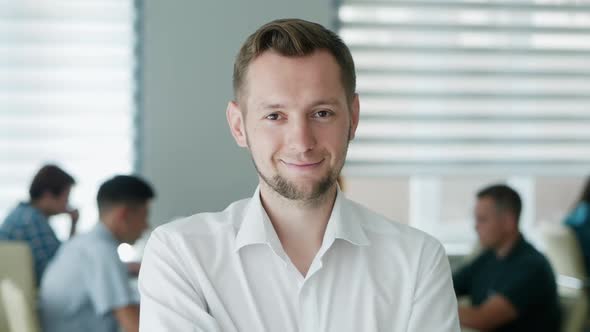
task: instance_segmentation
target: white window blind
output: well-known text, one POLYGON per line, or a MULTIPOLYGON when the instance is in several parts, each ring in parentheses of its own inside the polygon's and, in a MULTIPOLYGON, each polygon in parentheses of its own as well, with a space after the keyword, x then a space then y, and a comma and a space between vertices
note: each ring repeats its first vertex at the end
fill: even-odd
POLYGON ((587 174, 590 167, 590 2, 571 0, 455 0, 382 1, 376 0, 342 0, 339 7, 339 33, 351 49, 357 68, 359 93, 361 97, 361 120, 355 141, 351 144, 346 169, 347 175, 452 174, 587 174))
MULTIPOLYGON (((77 182, 70 199, 81 211, 80 230, 88 229, 97 219, 95 196, 100 182, 115 174, 132 172, 134 160, 135 83, 136 59, 135 8, 133 0, 84 0, 68 1, 0 0, 0 219, 19 201, 28 199, 28 187, 35 172, 44 163, 56 163, 74 176, 77 182)), ((67 223, 55 223, 63 226, 67 223)))

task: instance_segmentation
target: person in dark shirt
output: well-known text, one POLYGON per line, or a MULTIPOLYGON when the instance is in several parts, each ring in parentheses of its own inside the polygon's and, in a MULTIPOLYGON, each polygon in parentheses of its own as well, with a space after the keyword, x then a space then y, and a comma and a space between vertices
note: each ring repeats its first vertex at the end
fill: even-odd
POLYGON ((560 328, 560 313, 556 282, 551 266, 545 257, 530 244, 526 240, 520 232, 518 226, 521 209, 521 199, 515 191, 506 185, 493 185, 478 192, 475 211, 476 227, 480 244, 484 251, 470 263, 459 270, 453 275, 453 282, 457 296, 470 296, 471 306, 459 306, 459 317, 462 326, 479 330, 508 332, 513 331, 558 332, 560 328))

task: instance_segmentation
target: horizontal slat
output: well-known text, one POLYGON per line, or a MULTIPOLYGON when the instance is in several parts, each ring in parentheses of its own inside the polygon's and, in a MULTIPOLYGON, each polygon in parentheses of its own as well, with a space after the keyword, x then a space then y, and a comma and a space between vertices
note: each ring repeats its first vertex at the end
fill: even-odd
POLYGON ((560 27, 536 26, 521 24, 496 24, 492 22, 485 24, 467 23, 461 24, 457 21, 455 24, 433 23, 395 23, 376 25, 377 24, 366 22, 368 23, 353 23, 343 24, 341 28, 350 30, 361 29, 379 29, 383 31, 393 31, 401 33, 414 33, 425 32, 429 33, 433 31, 449 33, 477 32, 483 35, 495 34, 493 35, 514 34, 530 35, 537 34, 559 34, 574 37, 583 37, 590 34, 590 27, 560 27))
POLYGON ((0 6, 3 10, 0 13, 0 20, 20 18, 37 20, 50 18, 56 20, 71 20, 94 21, 98 20, 103 21, 115 21, 129 22, 133 20, 135 14, 132 1, 109 0, 91 1, 78 0, 74 1, 68 0, 58 1, 54 0, 48 1, 24 0, 15 1, 11 0, 1 0, 0 6))
POLYGON ((73 176, 78 177, 77 173, 82 172, 87 176, 83 179, 78 179, 78 185, 85 185, 86 181, 91 182, 118 172, 125 173, 131 172, 131 159, 129 155, 124 158, 118 159, 110 159, 110 163, 105 163, 104 155, 97 154, 89 156, 85 159, 66 157, 58 161, 56 158, 42 158, 38 156, 29 156, 29 159, 18 160, 10 159, 0 165, 0 178, 4 179, 12 186, 22 185, 29 182, 42 163, 58 163, 62 165, 67 165, 67 169, 71 170, 73 176), (97 166, 100 166, 100 172, 97 172, 97 166), (18 178, 20 182, 11 181, 18 178))
POLYGON ((133 84, 133 73, 128 69, 113 67, 115 68, 95 69, 41 70, 32 68, 24 70, 14 69, 0 69, 0 89, 7 91, 14 90, 41 90, 45 91, 58 90, 93 90, 97 89, 108 90, 131 91, 133 84))
POLYGON ((475 78, 519 79, 557 79, 581 79, 585 80, 590 79, 590 71, 586 69, 565 71, 545 70, 530 70, 518 68, 512 69, 507 66, 502 69, 496 69, 480 68, 476 69, 448 68, 441 66, 438 68, 430 68, 426 69, 418 68, 402 68, 396 69, 384 68, 380 69, 375 67, 367 69, 361 67, 357 71, 357 75, 361 76, 372 75, 378 75, 383 76, 388 75, 393 77, 400 76, 414 76, 418 78, 423 77, 435 77, 443 79, 452 78, 462 78, 466 79, 475 78))
POLYGON ((37 91, 34 93, 23 91, 8 91, 0 90, 0 104, 7 105, 35 105, 39 104, 56 105, 82 105, 86 104, 99 105, 133 105, 133 96, 129 94, 128 90, 119 91, 115 90, 105 90, 89 92, 81 91, 37 91))
POLYGON ((135 64, 131 50, 123 49, 128 54, 123 53, 112 55, 106 55, 94 54, 91 56, 80 56, 63 52, 55 53, 51 54, 37 53, 33 55, 29 52, 15 51, 12 50, 4 52, 0 48, 0 68, 14 68, 18 66, 25 68, 45 70, 49 69, 56 70, 71 70, 74 68, 79 68, 83 70, 101 69, 134 68, 135 64))
POLYGON ((546 161, 557 162, 567 162, 574 161, 590 163, 590 145, 586 144, 575 145, 571 144, 540 144, 533 147, 529 144, 513 144, 509 145, 501 144, 490 145, 472 144, 438 145, 440 146, 411 144, 400 146, 380 143, 358 143, 350 146, 348 157, 349 161, 381 162, 385 161, 394 162, 398 161, 413 162, 470 162, 477 161, 482 162, 486 161, 495 162, 501 161, 506 162, 542 162, 546 161))
POLYGON ((358 77, 357 85, 359 92, 376 92, 380 93, 391 92, 462 93, 499 93, 516 94, 521 93, 577 95, 590 95, 590 80, 578 78, 528 78, 512 77, 506 78, 484 77, 442 77, 438 76, 428 77, 409 75, 366 74, 358 77))
POLYGON ((355 45, 345 40, 352 52, 360 51, 373 52, 390 52, 403 53, 420 52, 432 54, 438 54, 442 56, 461 54, 465 54, 480 55, 484 54, 497 55, 521 55, 542 56, 553 55, 560 56, 564 55, 573 56, 584 56, 588 54, 588 49, 559 49, 544 47, 540 47, 537 45, 533 48, 526 44, 521 44, 515 43, 509 47, 505 46, 497 47, 493 45, 485 46, 479 45, 476 47, 465 45, 430 45, 426 43, 418 45, 386 44, 377 44, 365 43, 362 45, 355 45))
POLYGON ((426 99, 422 96, 415 98, 386 96, 388 97, 376 97, 360 94, 361 115, 382 116, 406 116, 442 118, 446 116, 452 118, 460 117, 515 118, 531 117, 542 118, 559 118, 564 117, 579 118, 590 120, 590 98, 578 100, 554 100, 542 98, 519 99, 515 100, 500 98, 451 98, 445 95, 435 99, 426 99))
POLYGON ((120 136, 124 139, 133 129, 133 122, 129 113, 125 116, 107 117, 101 117, 96 115, 85 117, 83 115, 67 118, 53 118, 49 116, 45 116, 38 119, 24 119, 2 120, 0 117, 0 128, 4 128, 0 134, 0 139, 6 141, 20 141, 24 139, 33 140, 39 140, 44 139, 48 136, 58 138, 78 137, 82 139, 86 137, 99 137, 120 136))
POLYGON ((353 56, 357 70, 361 71, 366 70, 415 70, 426 71, 430 70, 437 71, 474 71, 479 70, 490 73, 501 72, 558 73, 564 74, 590 73, 590 57, 585 55, 571 56, 518 54, 514 55, 494 54, 465 54, 461 53, 447 54, 442 54, 422 52, 400 52, 384 51, 380 52, 360 51, 353 51, 353 56))
POLYGON ((393 29, 373 28, 349 28, 345 27, 340 30, 340 35, 351 47, 364 46, 409 46, 418 47, 422 46, 435 47, 495 48, 501 48, 524 47, 535 49, 576 50, 590 50, 590 33, 580 34, 554 33, 508 32, 476 32, 468 30, 452 32, 448 31, 440 31, 435 29, 424 31, 397 31, 393 29))
POLYGON ((414 5, 398 5, 394 1, 389 5, 345 5, 339 8, 339 18, 343 26, 349 26, 357 24, 372 25, 387 25, 402 28, 407 24, 420 29, 427 26, 452 27, 469 27, 474 28, 487 26, 496 29, 548 29, 570 31, 583 31, 590 28, 590 13, 581 11, 576 13, 568 12, 560 12, 555 10, 547 11, 506 9, 494 7, 482 9, 442 7, 422 7, 414 5))
MULTIPOLYGON (((564 0, 560 1, 546 0, 498 0, 494 1, 486 0, 455 0, 451 1, 445 0, 395 0, 395 4, 399 6, 411 6, 424 8, 433 7, 438 8, 442 7, 447 8, 461 8, 488 9, 492 8, 509 10, 514 11, 523 10, 521 11, 541 10, 576 13, 577 12, 590 10, 590 1, 586 0, 564 0)), ((392 4, 392 0, 342 0, 343 4, 380 5, 386 6, 392 4)))
POLYGON ((557 121, 538 122, 522 122, 506 121, 492 123, 485 121, 440 121, 436 123, 427 123, 419 121, 368 121, 360 122, 356 135, 359 138, 406 139, 415 139, 419 138, 430 139, 507 139, 552 140, 556 139, 585 140, 590 140, 590 123, 557 121))
POLYGON ((122 63, 134 63, 133 49, 124 45, 95 44, 67 43, 42 44, 30 42, 21 42, 17 44, 13 43, 7 44, 0 43, 0 64, 9 63, 18 63, 29 64, 34 66, 53 65, 67 65, 71 66, 98 65, 118 65, 122 63))
POLYGON ((379 163, 373 162, 366 163, 358 162, 347 162, 343 170, 344 177, 353 176, 373 177, 392 176, 424 175, 433 176, 449 175, 465 177, 466 176, 476 176, 480 177, 485 174, 493 176, 504 175, 508 177, 518 175, 529 176, 533 175, 542 176, 564 176, 562 175, 586 177, 590 168, 590 162, 578 162, 574 161, 560 162, 494 162, 490 161, 482 162, 459 162, 455 161, 449 162, 423 163, 418 163, 395 161, 397 162, 383 162, 379 163))
POLYGON ((2 43, 8 45, 15 44, 17 45, 24 42, 49 43, 77 43, 92 44, 97 43, 101 44, 122 45, 133 45, 135 41, 133 27, 128 24, 122 23, 81 23, 43 22, 39 21, 21 22, 0 21, 0 39, 2 43))

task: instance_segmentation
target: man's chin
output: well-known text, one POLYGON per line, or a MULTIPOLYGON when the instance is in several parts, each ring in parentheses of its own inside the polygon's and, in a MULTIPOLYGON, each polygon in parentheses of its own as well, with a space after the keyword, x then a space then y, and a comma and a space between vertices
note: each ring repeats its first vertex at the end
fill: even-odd
POLYGON ((283 181, 281 186, 275 182, 274 188, 276 192, 287 199, 299 201, 308 201, 318 199, 325 195, 334 184, 336 182, 323 179, 324 180, 306 181, 302 181, 296 182, 292 180, 283 181))

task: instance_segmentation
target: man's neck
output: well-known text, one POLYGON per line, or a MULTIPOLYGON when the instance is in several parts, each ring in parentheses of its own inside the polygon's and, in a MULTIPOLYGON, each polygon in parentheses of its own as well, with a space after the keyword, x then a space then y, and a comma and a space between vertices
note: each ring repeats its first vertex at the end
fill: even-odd
POLYGON ((335 202, 337 191, 336 184, 331 188, 321 197, 311 202, 294 201, 284 198, 264 183, 260 184, 260 194, 263 207, 268 215, 282 245, 287 254, 302 274, 305 275, 313 259, 321 247, 325 231, 335 202))
POLYGON ((51 210, 47 203, 44 200, 40 199, 35 201, 30 201, 30 205, 37 209, 39 211, 47 218, 51 217, 53 215, 51 212, 51 210))
POLYGON ((518 232, 513 233, 506 238, 506 240, 501 243, 498 247, 494 249, 495 252, 497 257, 502 258, 506 257, 512 250, 519 240, 520 238, 520 232, 516 231, 518 232))
POLYGON ((116 241, 120 243, 123 243, 122 238, 119 234, 117 227, 118 222, 115 220, 113 220, 108 217, 102 217, 100 221, 99 221, 111 234, 116 241))

